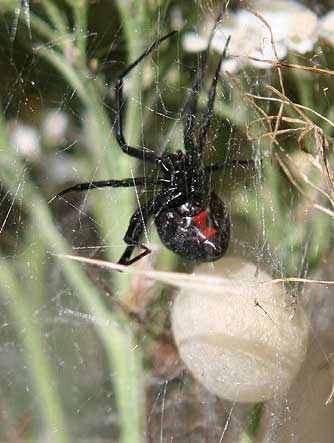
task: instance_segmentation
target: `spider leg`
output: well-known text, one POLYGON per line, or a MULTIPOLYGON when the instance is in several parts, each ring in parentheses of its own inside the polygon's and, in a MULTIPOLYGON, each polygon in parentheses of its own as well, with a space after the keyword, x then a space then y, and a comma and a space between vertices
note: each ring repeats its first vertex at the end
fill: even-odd
POLYGON ((97 189, 105 187, 133 187, 145 185, 159 185, 168 184, 169 182, 168 180, 160 178, 148 177, 137 177, 135 178, 130 178, 118 180, 113 180, 97 181, 82 183, 75 185, 65 189, 56 195, 57 198, 63 196, 69 192, 76 191, 84 191, 92 189, 97 189))
POLYGON ((226 161, 218 162, 212 165, 205 167, 206 171, 210 173, 213 172, 223 169, 227 167, 243 165, 247 166, 256 164, 254 160, 228 160, 226 161))
POLYGON ((173 31, 168 34, 158 39, 139 56, 120 76, 117 80, 115 86, 116 119, 116 139, 123 152, 129 155, 138 159, 150 161, 155 163, 158 158, 153 152, 132 147, 128 146, 125 140, 123 133, 123 90, 124 78, 141 62, 143 58, 147 57, 150 53, 160 45, 160 43, 174 35, 178 31, 173 31))
POLYGON ((217 25, 221 19, 221 15, 219 15, 212 30, 211 30, 208 42, 207 47, 200 61, 198 69, 195 78, 191 91, 189 105, 189 109, 186 115, 186 121, 184 129, 184 144, 186 152, 192 154, 195 150, 193 138, 193 133, 197 112, 197 108, 198 96, 201 89, 202 81, 207 65, 208 54, 212 41, 217 25))
POLYGON ((147 221, 150 216, 154 215, 154 210, 156 202, 158 197, 151 200, 144 204, 135 211, 130 220, 129 226, 123 240, 128 245, 125 250, 118 262, 119 264, 126 265, 130 265, 135 262, 139 260, 151 252, 149 248, 144 245, 140 243, 140 239, 144 230, 144 227, 147 221), (130 260, 133 250, 137 247, 145 250, 130 260))
POLYGON ((201 87, 202 80, 204 73, 206 65, 207 56, 206 55, 202 58, 200 67, 197 74, 193 85, 191 91, 191 95, 189 105, 189 109, 186 116, 186 120, 184 128, 184 146, 187 153, 193 153, 195 149, 193 138, 193 133, 194 125, 197 113, 197 105, 198 97, 201 87))
POLYGON ((183 194, 179 192, 172 196, 169 191, 158 194, 156 197, 139 207, 131 217, 128 229, 124 237, 124 242, 128 244, 118 263, 127 266, 132 264, 149 254, 151 250, 140 242, 141 237, 148 219, 152 216, 157 216, 162 209, 167 206, 181 203, 183 194), (144 250, 144 251, 131 259, 132 253, 137 246, 144 250))
POLYGON ((213 113, 214 104, 216 95, 216 89, 219 77, 219 74, 222 62, 225 58, 228 45, 230 40, 230 35, 227 40, 222 54, 219 60, 213 80, 209 91, 208 100, 208 104, 207 109, 203 117, 198 143, 198 148, 199 154, 201 154, 203 147, 205 143, 207 132, 210 126, 211 120, 213 113))

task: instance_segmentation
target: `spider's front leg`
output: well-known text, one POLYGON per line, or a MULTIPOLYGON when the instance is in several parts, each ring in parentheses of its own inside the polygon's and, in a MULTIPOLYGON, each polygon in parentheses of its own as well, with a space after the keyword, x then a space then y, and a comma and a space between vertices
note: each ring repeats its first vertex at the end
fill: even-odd
POLYGON ((202 87, 202 83, 204 74, 207 68, 207 60, 209 51, 214 35, 216 29, 218 24, 221 19, 221 15, 219 15, 216 20, 215 24, 210 33, 206 50, 200 60, 198 68, 195 77, 190 96, 189 107, 186 117, 186 121, 184 129, 184 145, 187 153, 191 155, 195 152, 196 148, 194 145, 193 134, 197 116, 197 110, 198 98, 200 91, 202 87))
POLYGON ((123 132, 123 107, 124 109, 123 90, 124 78, 146 57, 154 50, 165 40, 175 35, 177 31, 173 31, 168 34, 158 39, 139 56, 119 77, 116 82, 115 87, 116 122, 115 129, 116 140, 124 153, 141 160, 149 161, 155 163, 158 158, 153 152, 140 149, 129 146, 126 141, 123 132))

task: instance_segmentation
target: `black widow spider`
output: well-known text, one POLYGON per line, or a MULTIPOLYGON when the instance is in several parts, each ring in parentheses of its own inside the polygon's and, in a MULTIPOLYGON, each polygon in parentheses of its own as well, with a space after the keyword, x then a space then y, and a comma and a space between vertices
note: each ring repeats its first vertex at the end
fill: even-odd
POLYGON ((202 153, 212 116, 221 64, 225 56, 229 38, 219 60, 208 95, 208 104, 200 125, 197 138, 193 137, 197 115, 197 102, 207 61, 207 57, 214 30, 213 28, 209 41, 207 50, 195 77, 191 92, 184 130, 184 145, 185 153, 179 150, 175 153, 159 156, 149 150, 135 148, 127 145, 123 133, 122 115, 123 107, 123 79, 162 42, 176 34, 176 30, 158 39, 120 75, 115 85, 116 121, 116 139, 123 152, 140 160, 153 163, 160 169, 156 177, 139 177, 115 180, 96 181, 74 185, 60 192, 57 198, 71 191, 83 191, 96 188, 111 187, 160 186, 161 190, 149 201, 139 206, 132 216, 124 240, 127 246, 118 263, 129 266, 151 252, 149 248, 140 242, 144 227, 150 217, 153 217, 162 243, 173 252, 190 260, 207 262, 216 260, 225 254, 230 240, 230 223, 228 211, 220 198, 212 192, 210 177, 211 173, 233 165, 250 163, 249 161, 235 160, 226 161, 206 166, 202 162, 202 153), (144 250, 133 258, 130 257, 137 246, 144 250))

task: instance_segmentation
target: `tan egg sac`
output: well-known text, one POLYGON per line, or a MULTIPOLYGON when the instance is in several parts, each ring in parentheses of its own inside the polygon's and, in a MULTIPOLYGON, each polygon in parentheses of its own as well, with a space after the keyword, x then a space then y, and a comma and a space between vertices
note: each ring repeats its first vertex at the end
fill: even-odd
POLYGON ((258 402, 282 396, 287 392, 300 368, 306 354, 308 331, 306 321, 299 307, 291 304, 291 299, 286 294, 281 284, 258 284, 264 282, 270 282, 271 278, 266 272, 257 269, 255 265, 237 258, 225 257, 214 263, 203 264, 196 269, 196 273, 225 278, 225 284, 217 289, 217 286, 195 289, 182 289, 176 297, 172 312, 172 327, 176 343, 181 357, 195 378, 205 386, 211 393, 229 400, 241 402, 258 402))

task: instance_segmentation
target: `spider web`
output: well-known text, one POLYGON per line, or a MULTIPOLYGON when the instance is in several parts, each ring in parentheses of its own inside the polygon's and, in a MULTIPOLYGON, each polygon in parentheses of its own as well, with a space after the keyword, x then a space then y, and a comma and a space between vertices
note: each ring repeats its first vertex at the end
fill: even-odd
MULTIPOLYGON (((201 53, 184 49, 183 36, 193 32, 204 36, 217 16, 220 2, 209 1, 152 3, 135 14, 135 2, 129 2, 127 11, 122 2, 95 1, 88 5, 88 21, 81 2, 62 2, 5 0, 0 18, 1 115, 0 134, 1 218, 0 222, 1 244, 0 284, 1 304, 1 402, 0 441, 179 442, 299 442, 329 441, 333 434, 333 404, 329 400, 332 387, 333 367, 333 308, 332 285, 285 283, 293 302, 303 307, 310 331, 308 355, 289 393, 257 406, 224 400, 212 394, 196 381, 179 358, 171 330, 170 317, 175 291, 166 284, 154 284, 139 274, 129 275, 74 264, 55 255, 68 253, 116 262, 124 251, 123 237, 133 210, 153 196, 157 189, 108 189, 70 194, 48 203, 57 193, 71 184, 104 179, 155 175, 149 163, 140 164, 121 153, 113 135, 115 116, 112 84, 125 66, 159 35, 177 27, 181 31, 175 41, 164 44, 126 79, 124 133, 128 144, 152 149, 160 155, 183 148, 183 118, 201 53)), ((214 116, 204 154, 205 164, 232 159, 254 160, 254 167, 226 168, 212 176, 212 189, 224 200, 231 214, 232 236, 227 254, 248 261, 276 278, 293 277, 331 281, 333 264, 332 197, 331 191, 332 149, 332 116, 331 74, 288 68, 283 71, 283 92, 277 68, 259 69, 255 62, 220 77, 214 116), (292 104, 279 113, 283 100, 292 104), (280 133, 274 129, 280 114, 280 133)), ((142 238, 153 253, 138 263, 137 269, 149 274, 153 270, 191 272, 194 265, 163 249, 150 219, 142 238)), ((321 38, 308 53, 289 52, 285 60, 291 64, 329 70, 334 66, 331 44, 321 38)), ((205 112, 208 91, 218 57, 212 48, 198 104, 198 118, 205 112)), ((239 2, 228 2, 223 21, 241 9, 239 2)), ((320 18, 329 11, 330 3, 310 4, 320 18)))

